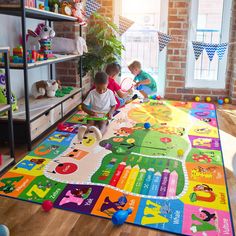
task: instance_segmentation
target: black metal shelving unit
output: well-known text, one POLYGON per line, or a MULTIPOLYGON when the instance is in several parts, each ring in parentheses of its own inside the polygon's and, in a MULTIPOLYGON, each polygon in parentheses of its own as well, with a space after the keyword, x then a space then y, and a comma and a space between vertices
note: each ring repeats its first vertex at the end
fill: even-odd
MULTIPOLYGON (((51 25, 52 21, 59 21, 76 22, 77 19, 74 17, 52 12, 47 11, 34 8, 30 8, 25 6, 25 0, 20 0, 20 5, 17 7, 12 7, 8 6, 0 7, 0 14, 2 14, 20 17, 21 19, 22 40, 23 54, 23 64, 17 65, 10 65, 10 69, 18 69, 23 70, 24 76, 24 86, 25 108, 25 129, 27 140, 27 144, 28 150, 32 150, 32 144, 30 128, 30 120, 31 122, 30 115, 29 97, 28 78, 28 70, 45 65, 49 65, 50 79, 53 79, 53 71, 52 64, 54 64, 70 60, 80 60, 80 65, 82 62, 82 56, 70 55, 67 57, 63 57, 58 59, 45 61, 41 63, 40 62, 31 64, 27 63, 26 39, 26 22, 27 18, 37 19, 47 21, 49 21, 49 25, 51 25)), ((80 73, 80 88, 82 88, 82 73, 80 73)), ((82 28, 80 25, 80 36, 82 36, 82 28)), ((2 67, 5 65, 0 65, 2 67)))
POLYGON ((8 130, 9 144, 10 152, 9 156, 3 156, 3 162, 1 166, 0 167, 0 173, 2 173, 7 168, 11 165, 15 163, 14 150, 14 137, 13 126, 12 115, 11 96, 11 86, 10 82, 9 63, 9 56, 10 48, 8 47, 1 48, 0 46, 0 54, 1 52, 4 56, 5 66, 4 65, 5 70, 6 90, 6 92, 7 104, 0 104, 0 113, 5 112, 9 113, 8 114, 8 130))

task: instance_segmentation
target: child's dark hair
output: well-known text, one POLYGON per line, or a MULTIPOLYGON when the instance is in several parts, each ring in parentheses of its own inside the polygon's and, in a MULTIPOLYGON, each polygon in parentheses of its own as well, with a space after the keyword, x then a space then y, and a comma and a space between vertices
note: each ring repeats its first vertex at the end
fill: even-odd
POLYGON ((108 75, 104 72, 97 72, 94 79, 94 83, 97 84, 104 84, 108 83, 108 75))
POLYGON ((121 66, 117 63, 116 62, 114 63, 108 64, 105 71, 106 71, 107 74, 112 77, 120 73, 121 69, 121 66))

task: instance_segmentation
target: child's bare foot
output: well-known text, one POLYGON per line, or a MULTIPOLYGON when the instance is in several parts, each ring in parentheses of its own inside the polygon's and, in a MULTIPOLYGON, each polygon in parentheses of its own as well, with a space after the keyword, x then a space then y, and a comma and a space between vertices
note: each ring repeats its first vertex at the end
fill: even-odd
POLYGON ((83 125, 79 127, 78 130, 78 139, 81 140, 82 140, 87 129, 87 127, 83 125))
POLYGON ((89 131, 93 131, 95 133, 97 140, 101 140, 102 138, 102 134, 100 130, 96 127, 95 126, 91 126, 90 128, 89 126, 89 131))

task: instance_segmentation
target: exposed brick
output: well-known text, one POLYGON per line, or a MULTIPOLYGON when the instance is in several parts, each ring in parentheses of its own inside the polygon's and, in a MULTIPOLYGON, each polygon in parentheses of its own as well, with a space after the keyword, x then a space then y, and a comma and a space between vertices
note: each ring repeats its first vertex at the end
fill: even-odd
POLYGON ((168 81, 168 86, 171 87, 179 87, 177 88, 181 87, 184 87, 184 82, 178 81, 170 81, 169 83, 168 81))
POLYGON ((168 87, 170 88, 166 88, 166 93, 176 93, 176 88, 168 87))
POLYGON ((165 98, 167 99, 180 100, 182 99, 182 95, 181 94, 177 94, 165 93, 165 98))
POLYGON ((194 93, 197 94, 202 95, 200 94, 205 94, 210 95, 212 91, 208 89, 194 89, 194 93))

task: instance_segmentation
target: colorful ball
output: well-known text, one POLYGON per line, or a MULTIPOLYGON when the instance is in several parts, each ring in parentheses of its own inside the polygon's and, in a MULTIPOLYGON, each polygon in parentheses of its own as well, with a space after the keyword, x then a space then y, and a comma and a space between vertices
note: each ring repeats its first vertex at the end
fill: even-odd
POLYGON ((182 149, 178 149, 177 152, 178 156, 182 157, 184 154, 184 150, 182 149))
POLYGON ((224 98, 224 103, 228 104, 230 102, 229 98, 224 98))
POLYGON ((10 236, 10 233, 8 227, 4 225, 0 224, 0 235, 3 236, 10 236))
POLYGON ((45 212, 49 212, 53 207, 53 202, 49 200, 45 200, 44 202, 43 200, 42 207, 45 212))
POLYGON ((157 98, 156 94, 155 96, 154 94, 152 97, 153 100, 156 100, 157 98))
POLYGON ((211 97, 206 97, 205 101, 206 99, 206 102, 211 102, 211 97))
POLYGON ((151 126, 152 125, 148 122, 146 122, 145 124, 144 122, 144 127, 145 129, 149 129, 151 126))
POLYGON ((157 96, 156 97, 157 100, 161 100, 161 96, 159 95, 157 96))
POLYGON ((218 103, 219 105, 223 105, 224 102, 223 99, 218 99, 218 103))
POLYGON ((200 101, 200 97, 198 96, 196 96, 195 99, 196 102, 199 102, 200 101))

